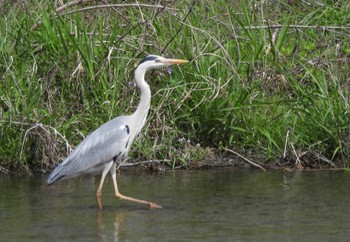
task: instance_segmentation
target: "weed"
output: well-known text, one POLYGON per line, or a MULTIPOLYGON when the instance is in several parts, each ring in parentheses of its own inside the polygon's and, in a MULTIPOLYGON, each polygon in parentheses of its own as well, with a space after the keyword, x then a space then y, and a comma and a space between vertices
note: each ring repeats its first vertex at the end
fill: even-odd
POLYGON ((46 171, 63 159, 69 151, 68 147, 77 145, 86 135, 103 123, 116 116, 134 111, 138 101, 138 91, 132 84, 133 70, 140 58, 150 53, 173 57, 191 59, 191 64, 178 68, 150 73, 147 77, 153 92, 152 106, 147 124, 140 138, 135 143, 131 157, 137 160, 161 160, 172 168, 187 166, 212 155, 212 150, 249 150, 260 154, 263 160, 284 159, 288 162, 311 166, 309 159, 325 165, 348 166, 349 150, 349 60, 350 48, 349 31, 349 3, 340 1, 327 3, 291 1, 203 1, 199 2, 183 0, 179 1, 164 1, 164 6, 138 2, 130 4, 112 4, 108 7, 94 1, 84 1, 86 5, 55 5, 50 1, 46 1, 10 4, 6 1, 1 2, 0 37, 0 172, 9 168, 46 171))

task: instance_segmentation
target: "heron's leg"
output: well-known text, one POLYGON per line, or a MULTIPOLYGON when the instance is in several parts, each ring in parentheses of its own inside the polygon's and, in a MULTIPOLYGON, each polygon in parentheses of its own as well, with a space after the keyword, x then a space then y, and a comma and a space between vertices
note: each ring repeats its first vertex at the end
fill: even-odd
POLYGON ((110 171, 113 181, 115 192, 115 196, 119 199, 130 201, 134 202, 148 205, 151 208, 161 208, 161 206, 152 202, 147 201, 134 198, 133 198, 126 196, 123 195, 119 192, 116 179, 116 173, 115 164, 114 164, 110 171))
POLYGON ((99 186, 96 194, 97 196, 98 205, 100 210, 102 210, 102 200, 101 202, 102 189, 104 182, 106 176, 108 172, 111 168, 113 163, 114 163, 112 160, 111 162, 106 164, 103 170, 99 186))

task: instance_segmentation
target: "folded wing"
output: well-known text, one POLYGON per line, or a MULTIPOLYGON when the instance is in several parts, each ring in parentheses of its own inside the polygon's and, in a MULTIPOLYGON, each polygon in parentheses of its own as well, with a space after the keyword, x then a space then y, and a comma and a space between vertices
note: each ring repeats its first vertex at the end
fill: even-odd
POLYGON ((78 176, 82 174, 98 172, 101 171, 106 164, 114 160, 121 159, 127 151, 128 144, 130 137, 130 128, 126 123, 126 117, 122 116, 111 120, 101 126, 85 138, 67 158, 59 165, 55 169, 50 175, 47 181, 48 185, 62 179, 66 179, 78 176))

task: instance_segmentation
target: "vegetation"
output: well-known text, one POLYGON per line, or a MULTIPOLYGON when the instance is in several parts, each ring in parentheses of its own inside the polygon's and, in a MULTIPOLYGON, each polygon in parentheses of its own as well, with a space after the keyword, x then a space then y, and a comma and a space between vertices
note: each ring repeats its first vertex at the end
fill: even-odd
POLYGON ((350 64, 350 4, 346 1, 270 1, 230 0, 208 1, 159 1, 139 1, 117 4, 113 1, 100 1, 78 1, 85 3, 65 5, 60 1, 0 1, 0 50, 0 170, 47 171, 58 163, 89 133, 103 123, 120 114, 133 112, 138 101, 138 91, 133 84, 133 69, 142 58, 149 53, 192 60, 190 64, 150 74, 147 78, 153 92, 152 106, 147 125, 130 154, 132 160, 158 160, 171 167, 191 165, 218 155, 229 155, 228 150, 234 150, 261 163, 282 163, 303 166, 324 166, 343 167, 349 165, 350 121, 349 110, 350 64))

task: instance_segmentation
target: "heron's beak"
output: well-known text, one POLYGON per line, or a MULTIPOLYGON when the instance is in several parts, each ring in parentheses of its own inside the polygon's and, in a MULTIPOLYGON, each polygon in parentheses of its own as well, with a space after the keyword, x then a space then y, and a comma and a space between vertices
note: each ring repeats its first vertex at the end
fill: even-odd
POLYGON ((161 61, 162 63, 171 64, 184 64, 189 62, 188 60, 178 59, 165 59, 161 61))

